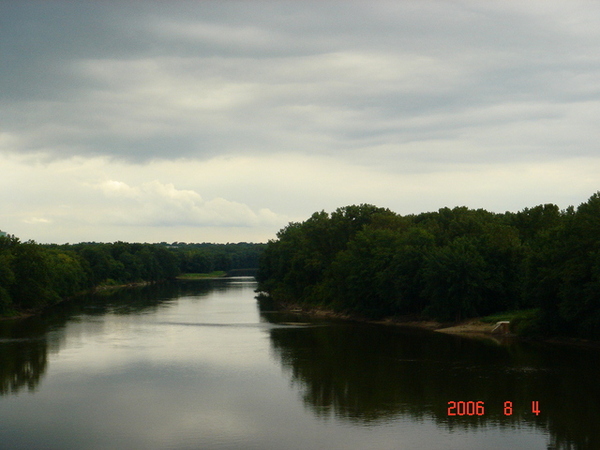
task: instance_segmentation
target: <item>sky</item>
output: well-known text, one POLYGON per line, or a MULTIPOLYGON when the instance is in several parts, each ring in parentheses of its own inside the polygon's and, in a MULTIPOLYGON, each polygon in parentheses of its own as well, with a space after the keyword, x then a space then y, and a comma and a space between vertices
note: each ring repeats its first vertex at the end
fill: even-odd
POLYGON ((600 189, 600 2, 587 1, 336 1, 116 1, 0 0, 0 230, 41 243, 110 242, 266 242, 291 221, 304 221, 314 212, 367 202, 405 215, 459 206, 505 213, 552 202, 562 208, 579 205, 600 189))

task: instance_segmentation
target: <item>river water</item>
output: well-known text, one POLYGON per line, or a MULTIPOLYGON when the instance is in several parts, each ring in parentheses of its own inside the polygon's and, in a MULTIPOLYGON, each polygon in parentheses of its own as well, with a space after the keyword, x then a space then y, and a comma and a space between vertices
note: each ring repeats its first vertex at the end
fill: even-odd
POLYGON ((41 316, 24 320, 0 322, 0 449, 386 449, 600 449, 600 350, 552 345, 467 339, 438 333, 394 327, 300 318, 272 311, 268 305, 257 305, 252 277, 182 282, 106 293, 63 303, 41 316))

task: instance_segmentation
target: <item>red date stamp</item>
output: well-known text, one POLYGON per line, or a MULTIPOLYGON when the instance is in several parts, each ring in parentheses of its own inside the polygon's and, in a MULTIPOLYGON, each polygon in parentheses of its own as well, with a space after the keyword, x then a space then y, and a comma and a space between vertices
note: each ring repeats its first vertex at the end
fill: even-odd
MULTIPOLYGON (((448 416, 472 416, 476 415, 481 416, 485 414, 485 403, 482 401, 448 401, 448 416)), ((513 401, 505 401, 503 405, 503 414, 510 417, 513 413, 513 401)), ((539 401, 531 401, 531 412, 537 416, 541 413, 539 405, 539 401)))

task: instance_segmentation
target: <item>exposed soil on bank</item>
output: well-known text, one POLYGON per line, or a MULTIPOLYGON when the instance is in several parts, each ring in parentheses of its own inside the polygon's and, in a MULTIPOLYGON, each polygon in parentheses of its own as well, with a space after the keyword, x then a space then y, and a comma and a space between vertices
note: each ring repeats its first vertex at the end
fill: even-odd
POLYGON ((297 305, 279 305, 279 310, 289 313, 319 318, 325 318, 377 324, 392 326, 410 327, 430 330, 450 334, 473 335, 493 335, 492 330, 495 324, 482 322, 478 319, 469 319, 464 321, 451 323, 444 323, 422 317, 414 316, 400 316, 387 318, 380 320, 374 320, 358 316, 341 313, 326 309, 301 307, 297 305))
POLYGON ((95 287, 91 289, 91 292, 98 292, 117 289, 129 288, 133 288, 145 286, 158 283, 155 281, 142 281, 140 282, 133 282, 125 284, 105 285, 100 285, 95 287))
POLYGON ((512 334, 504 333, 492 333, 495 324, 485 323, 477 319, 469 319, 461 322, 449 323, 441 323, 435 320, 425 319, 416 320, 409 318, 392 318, 374 322, 379 324, 409 327, 424 329, 442 333, 470 336, 474 337, 483 335, 490 336, 513 336, 512 334))
POLYGON ((492 330, 496 324, 490 323, 486 323, 482 322, 478 319, 471 319, 452 326, 436 329, 436 331, 445 333, 456 334, 468 334, 472 333, 481 334, 493 334, 492 330))
POLYGON ((460 322, 444 323, 429 319, 415 316, 407 316, 393 317, 380 320, 372 320, 362 317, 345 314, 326 309, 301 307, 297 305, 279 305, 278 309, 283 312, 309 317, 377 324, 382 325, 416 328, 477 339, 489 339, 499 343, 514 339, 545 344, 600 348, 600 342, 585 339, 564 337, 530 338, 522 337, 512 333, 491 333, 496 324, 483 322, 478 318, 472 318, 460 322))

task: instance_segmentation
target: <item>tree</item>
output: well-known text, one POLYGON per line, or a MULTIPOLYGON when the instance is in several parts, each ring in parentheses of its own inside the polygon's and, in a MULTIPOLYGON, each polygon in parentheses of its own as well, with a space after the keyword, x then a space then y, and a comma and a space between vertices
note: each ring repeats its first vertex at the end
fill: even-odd
POLYGON ((444 320, 459 320, 466 317, 473 317, 478 315, 478 310, 482 302, 486 273, 484 260, 471 239, 464 237, 459 237, 446 246, 440 247, 433 251, 427 256, 424 269, 425 286, 424 295, 430 299, 430 306, 426 309, 427 313, 444 320))
POLYGON ((15 279, 10 289, 10 295, 15 305, 23 309, 34 308, 38 308, 54 302, 59 299, 58 295, 51 287, 51 273, 47 258, 42 249, 32 241, 15 246, 12 251, 13 257, 11 264, 15 279))

